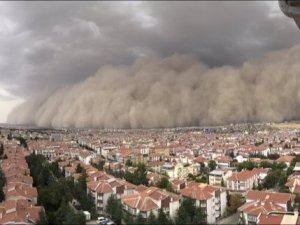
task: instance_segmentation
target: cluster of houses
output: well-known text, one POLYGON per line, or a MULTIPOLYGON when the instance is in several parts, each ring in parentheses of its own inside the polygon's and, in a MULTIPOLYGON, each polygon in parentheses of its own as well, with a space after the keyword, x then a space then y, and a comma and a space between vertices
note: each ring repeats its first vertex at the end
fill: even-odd
POLYGON ((295 197, 293 194, 285 193, 277 193, 249 190, 251 191, 247 191, 245 198, 246 202, 238 209, 240 213, 240 222, 244 224, 285 224, 293 225, 300 224, 300 217, 298 218, 298 212, 291 211, 291 207, 293 206, 295 197), (274 220, 278 221, 278 222, 274 223, 274 220), (281 218, 280 222, 279 222, 279 218, 281 218))
MULTIPOLYGON (((74 177, 74 179, 79 179, 80 173, 75 172, 78 165, 85 169, 87 176, 87 192, 90 193, 94 200, 96 207, 97 213, 104 214, 109 197, 113 195, 120 199, 123 206, 123 209, 133 216, 142 215, 145 219, 149 216, 151 212, 157 215, 160 208, 172 219, 174 220, 182 198, 187 197, 196 200, 196 205, 201 207, 206 214, 208 223, 215 223, 217 219, 224 215, 225 213, 227 201, 227 192, 225 188, 212 186, 207 184, 203 184, 176 179, 171 180, 172 187, 178 193, 169 192, 163 189, 152 186, 149 187, 142 185, 137 186, 126 181, 126 180, 117 178, 102 171, 100 171, 89 165, 84 164, 76 159, 67 163, 65 162, 59 162, 61 168, 64 167, 65 175, 74 177)), ((154 173, 149 172, 147 177, 155 183, 154 173)))
POLYGON ((35 224, 38 222, 41 210, 45 210, 42 208, 44 207, 36 206, 37 202, 38 193, 36 188, 32 186, 33 182, 25 157, 29 152, 20 147, 16 142, 12 141, 8 141, 2 138, 0 142, 4 143, 4 152, 2 156, 1 164, 1 168, 3 172, 6 182, 3 191, 5 196, 5 200, 0 203, 0 224, 35 224))
MULTIPOLYGON (((300 163, 296 163, 294 168, 294 172, 289 176, 285 186, 289 188, 290 193, 268 192, 259 191, 251 190, 250 185, 245 194, 245 202, 238 210, 240 213, 240 222, 244 224, 279 224, 300 225, 300 219, 298 211, 298 206, 294 207, 295 205, 295 200, 298 195, 299 198, 300 190, 300 180, 299 176, 300 170, 300 163)), ((264 177, 266 173, 268 173, 267 169, 259 169, 262 170, 266 170, 262 173, 264 177)), ((252 171, 246 171, 248 172, 257 171, 257 169, 253 169, 252 171)), ((289 164, 288 159, 285 163, 289 164)), ((252 179, 248 179, 249 183, 252 179)))
MULTIPOLYGON (((290 154, 300 153, 300 146, 296 133, 292 131, 278 132, 279 131, 258 132, 250 135, 246 133, 216 133, 158 131, 138 131, 102 132, 96 131, 70 132, 65 135, 50 135, 48 140, 27 140, 29 152, 43 155, 51 161, 60 159, 59 165, 65 172, 65 176, 72 176, 76 181, 80 176, 77 170, 78 165, 85 169, 87 176, 87 191, 93 198, 98 214, 105 214, 108 198, 113 195, 120 199, 124 210, 133 216, 142 215, 145 219, 152 213, 157 214, 160 208, 173 220, 183 198, 191 198, 196 201, 196 205, 202 208, 206 215, 206 223, 213 224, 227 215, 228 195, 239 193, 243 196, 244 204, 237 209, 240 214, 240 222, 246 224, 272 224, 275 220, 277 224, 298 224, 298 213, 293 211, 296 195, 300 194, 300 164, 296 164, 294 172, 288 179, 286 186, 291 193, 275 193, 268 191, 255 191, 254 188, 263 183, 267 175, 271 172, 271 168, 256 168, 237 172, 235 165, 246 161, 251 161, 258 165, 262 160, 271 162, 284 163, 289 167, 295 157, 290 154), (95 168, 91 162, 99 162, 104 161, 104 169, 115 172, 136 170, 126 162, 137 163, 143 162, 147 169, 147 176, 150 186, 136 185, 95 168), (209 170, 206 183, 191 181, 187 177, 196 176, 209 167, 211 161, 215 161, 215 169, 209 170), (163 178, 167 178, 175 192, 170 192, 155 186, 163 178), (281 156, 275 160, 267 159, 260 159, 270 154, 277 154, 281 156)), ((33 189, 28 175, 28 168, 21 148, 5 139, 7 147, 7 159, 2 160, 1 166, 11 184, 7 182, 6 189, 6 194, 10 196, 18 192, 18 195, 28 185, 33 189), (18 176, 11 179, 9 167, 13 167, 14 163, 23 167, 27 172, 21 176, 22 172, 18 171, 18 176), (24 162, 13 162, 22 157, 24 162)), ((27 197, 22 197, 34 207, 37 199, 27 197)), ((26 219, 35 217, 29 213, 26 219)))

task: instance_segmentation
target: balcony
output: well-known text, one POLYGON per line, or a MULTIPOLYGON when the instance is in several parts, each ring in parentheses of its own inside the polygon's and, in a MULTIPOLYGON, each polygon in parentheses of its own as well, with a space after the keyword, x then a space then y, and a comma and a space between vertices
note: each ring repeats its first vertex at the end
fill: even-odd
POLYGON ((257 217, 250 215, 248 215, 248 222, 251 222, 256 223, 257 221, 257 217))

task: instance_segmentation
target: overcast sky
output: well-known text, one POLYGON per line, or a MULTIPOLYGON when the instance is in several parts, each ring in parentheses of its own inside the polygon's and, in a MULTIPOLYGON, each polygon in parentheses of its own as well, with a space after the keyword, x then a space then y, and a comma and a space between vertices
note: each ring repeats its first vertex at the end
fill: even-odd
POLYGON ((300 42, 300 33, 292 20, 284 16, 279 9, 277 1, 265 2, 260 1, 208 2, 199 1, 187 2, 94 2, 84 2, 74 1, 56 2, 50 1, 34 2, 0 2, 0 122, 5 121, 8 113, 14 106, 30 96, 37 95, 46 91, 78 82, 94 74, 99 67, 106 64, 131 64, 137 57, 148 56, 157 56, 166 57, 175 53, 192 54, 212 67, 228 64, 238 65, 249 59, 256 58, 270 51, 291 47, 300 42))

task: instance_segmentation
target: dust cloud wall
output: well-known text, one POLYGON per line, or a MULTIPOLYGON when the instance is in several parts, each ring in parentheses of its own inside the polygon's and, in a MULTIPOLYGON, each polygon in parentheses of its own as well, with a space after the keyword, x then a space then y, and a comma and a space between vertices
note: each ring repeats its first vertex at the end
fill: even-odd
POLYGON ((218 125, 241 122, 278 122, 286 120, 300 119, 300 45, 293 48, 270 53, 262 58, 247 62, 238 67, 226 66, 211 68, 191 56, 175 54, 167 58, 140 58, 131 65, 127 66, 103 66, 92 76, 78 84, 57 90, 48 95, 32 98, 18 106, 11 112, 8 118, 8 123, 19 124, 34 124, 40 126, 69 127, 125 128, 142 128, 175 127, 206 125, 218 125))

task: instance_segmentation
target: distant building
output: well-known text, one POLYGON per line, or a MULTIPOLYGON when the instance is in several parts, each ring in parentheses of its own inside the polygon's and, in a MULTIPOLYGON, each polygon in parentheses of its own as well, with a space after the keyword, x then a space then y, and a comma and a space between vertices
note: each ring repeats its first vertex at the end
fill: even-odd
POLYGON ((293 156, 285 155, 287 156, 282 156, 275 161, 278 163, 284 163, 288 166, 286 167, 289 167, 295 157, 293 156))
POLYGON ((227 156, 223 156, 219 157, 216 159, 215 160, 218 167, 219 168, 229 168, 232 161, 232 158, 227 156))
POLYGON ((218 169, 211 171, 209 174, 209 184, 212 185, 222 186, 222 184, 226 186, 228 178, 232 175, 232 170, 222 169, 218 169))
POLYGON ((55 142, 59 141, 63 141, 63 135, 58 133, 54 133, 50 135, 49 140, 51 141, 55 141, 55 142))
POLYGON ((228 178, 227 187, 229 189, 235 191, 245 191, 253 189, 254 186, 256 186, 263 181, 266 177, 269 171, 269 169, 259 168, 254 168, 252 171, 246 170, 240 172, 236 172, 232 174, 232 176, 228 178))
POLYGON ((294 169, 292 170, 296 173, 299 173, 300 175, 300 162, 297 162, 295 165, 294 169))
POLYGON ((170 181, 171 184, 173 189, 176 191, 180 191, 182 189, 186 187, 186 181, 183 179, 174 179, 170 181))

